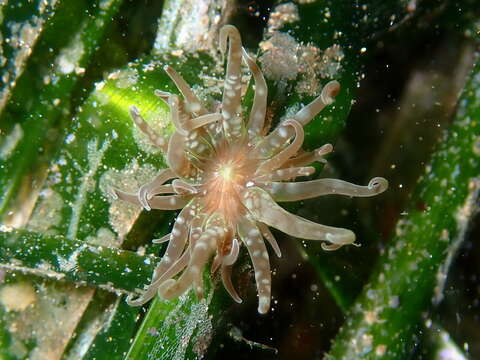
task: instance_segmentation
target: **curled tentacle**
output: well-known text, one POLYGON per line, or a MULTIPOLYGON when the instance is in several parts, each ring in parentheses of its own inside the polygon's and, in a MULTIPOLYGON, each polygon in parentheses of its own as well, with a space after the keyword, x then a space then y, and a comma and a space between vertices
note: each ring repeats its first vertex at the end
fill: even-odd
POLYGON ((229 42, 226 75, 224 83, 224 87, 222 103, 223 126, 227 137, 240 137, 242 128, 241 109, 241 59, 242 55, 240 34, 234 26, 230 25, 225 25, 220 32, 220 51, 225 54, 227 47, 227 42, 229 42))
POLYGON ((258 312, 261 314, 267 313, 270 307, 271 293, 271 279, 269 258, 264 241, 260 232, 253 221, 249 220, 246 217, 241 219, 238 224, 238 232, 242 241, 246 246, 253 264, 259 299, 258 312))
POLYGON ((263 174, 268 173, 279 168, 291 157, 296 154, 301 147, 303 143, 304 137, 304 133, 303 128, 299 122, 289 119, 284 122, 284 127, 289 125, 294 128, 295 134, 295 138, 286 148, 281 151, 276 155, 265 161, 259 166, 256 172, 258 174, 263 174))
MULTIPOLYGON (((167 210, 177 210, 182 208, 187 205, 191 198, 191 197, 180 195, 170 195, 168 196, 154 196, 150 199, 149 199, 148 203, 152 209, 167 210)), ((112 190, 117 198, 130 203, 136 205, 142 206, 138 198, 138 194, 133 194, 127 193, 117 189, 112 189, 112 190)))
POLYGON ((166 151, 168 146, 167 140, 155 132, 141 116, 138 108, 134 106, 130 106, 130 114, 137 127, 147 136, 152 144, 158 147, 164 151, 166 151))
POLYGON ((152 181, 141 186, 138 191, 138 198, 143 207, 147 210, 151 209, 149 204, 147 200, 153 196, 159 193, 159 191, 163 191, 167 192, 169 190, 163 184, 167 181, 175 177, 175 174, 169 169, 162 169, 158 174, 152 181))
POLYGON ((260 135, 264 127, 267 104, 268 88, 264 77, 260 69, 256 63, 248 54, 244 48, 242 48, 243 59, 247 64, 253 76, 255 83, 255 91, 253 103, 249 116, 248 131, 250 138, 252 138, 260 135))
MULTIPOLYGON (((326 106, 333 102, 340 89, 340 84, 336 81, 331 81, 326 84, 321 93, 318 97, 305 107, 300 110, 297 114, 293 116, 293 119, 299 122, 303 127, 307 124, 326 106)), ((273 132, 268 135, 262 143, 258 145, 259 153, 264 157, 268 157, 276 152, 278 148, 282 147, 286 140, 293 136, 293 129, 284 123, 279 125, 273 132)))
POLYGON ((383 192, 388 188, 388 182, 385 178, 378 177, 372 178, 367 186, 356 185, 348 182, 336 179, 321 179, 303 182, 293 182, 289 183, 281 182, 272 182, 263 186, 272 196, 275 200, 280 202, 285 201, 295 201, 307 199, 325 195, 335 194, 344 195, 355 197, 367 197, 374 196, 383 192))
POLYGON ((176 72, 173 68, 167 65, 163 68, 169 76, 174 82, 184 97, 186 101, 187 111, 194 114, 198 116, 207 114, 208 112, 186 82, 181 75, 176 72))
POLYGON ((328 241, 334 244, 342 245, 351 244, 355 241, 355 234, 350 230, 322 225, 297 216, 288 212, 275 203, 275 202, 267 192, 257 187, 251 187, 242 193, 242 202, 254 217, 257 221, 261 221, 267 225, 274 227, 291 236, 312 240, 319 240, 328 241))
POLYGON ((222 283, 229 294, 233 299, 235 301, 238 303, 242 303, 242 299, 241 299, 233 285, 231 278, 231 276, 232 266, 222 265, 221 270, 222 283))
POLYGON ((327 106, 333 103, 334 99, 340 91, 340 86, 339 82, 334 80, 326 84, 323 88, 320 95, 309 104, 301 109, 294 117, 294 119, 304 126, 310 122, 313 118, 327 106))

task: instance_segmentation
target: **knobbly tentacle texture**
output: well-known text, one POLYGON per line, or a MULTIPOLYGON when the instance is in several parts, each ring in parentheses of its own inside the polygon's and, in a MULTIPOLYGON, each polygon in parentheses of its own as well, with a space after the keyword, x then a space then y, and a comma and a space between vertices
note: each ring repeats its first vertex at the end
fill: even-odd
POLYGON ((255 222, 245 217, 245 218, 240 219, 238 226, 238 232, 248 251, 253 264, 259 299, 258 312, 262 314, 267 313, 270 307, 271 287, 271 278, 269 258, 263 238, 260 231, 256 226, 255 222))
POLYGON ((222 103, 222 114, 224 119, 224 123, 225 136, 236 138, 240 137, 242 133, 241 102, 241 90, 242 86, 241 79, 241 71, 242 51, 240 34, 234 26, 230 25, 225 25, 220 32, 220 50, 224 55, 226 51, 228 41, 228 50, 227 65, 222 103))
POLYGON ((242 48, 243 59, 247 64, 254 78, 255 84, 255 91, 253 103, 249 116, 248 127, 248 133, 251 138, 255 138, 259 136, 263 130, 265 121, 267 105, 268 88, 264 77, 260 69, 253 59, 248 54, 245 49, 242 48))
POLYGON ((324 195, 336 194, 354 197, 367 197, 374 196, 385 191, 388 185, 385 179, 376 177, 372 179, 366 187, 335 179, 321 179, 303 182, 288 183, 282 182, 271 182, 263 188, 268 190, 275 200, 279 202, 295 201, 312 198, 324 195))
POLYGON ((332 103, 340 90, 339 82, 331 81, 325 85, 317 98, 268 134, 265 120, 268 89, 264 78, 258 66, 242 47, 240 35, 235 27, 228 25, 220 31, 220 50, 224 54, 228 53, 222 105, 213 111, 203 104, 187 83, 173 68, 166 66, 165 70, 176 85, 181 95, 158 90, 154 92, 170 107, 170 116, 175 130, 168 139, 155 133, 142 118, 138 109, 132 105, 130 110, 133 121, 153 144, 166 152, 167 169, 161 170, 156 178, 139 188, 137 195, 114 189, 112 194, 121 200, 149 209, 181 210, 170 233, 154 243, 168 242, 166 252, 154 271, 149 287, 128 298, 129 304, 136 306, 144 304, 157 293, 165 300, 179 296, 192 287, 199 298, 203 297, 204 289, 202 273, 209 260, 213 258, 211 273, 219 270, 225 289, 237 303, 242 301, 232 283, 231 272, 241 250, 241 246, 245 246, 252 260, 259 298, 258 311, 263 314, 270 309, 271 279, 269 257, 264 240, 270 244, 277 256, 281 257, 281 249, 267 226, 274 227, 294 237, 322 241, 323 250, 334 250, 355 242, 355 234, 349 230, 318 224, 285 211, 275 201, 295 201, 330 194, 353 196, 374 196, 386 190, 388 183, 385 179, 376 177, 366 186, 355 185, 341 180, 326 179, 298 182, 292 182, 296 177, 313 175, 315 168, 309 165, 314 162, 326 162, 324 156, 333 150, 332 145, 326 144, 311 152, 302 152, 301 148, 304 138, 304 127, 325 107, 332 103), (241 103, 241 71, 242 59, 252 73, 255 84, 255 95, 248 120, 243 119, 241 103))

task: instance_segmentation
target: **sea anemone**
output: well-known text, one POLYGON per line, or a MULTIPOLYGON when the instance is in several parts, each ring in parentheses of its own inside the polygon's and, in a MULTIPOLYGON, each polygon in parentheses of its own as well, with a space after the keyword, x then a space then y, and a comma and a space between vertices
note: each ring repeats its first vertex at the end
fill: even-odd
POLYGON ((267 104, 267 86, 260 68, 242 47, 240 34, 234 26, 226 25, 220 31, 220 50, 224 55, 228 47, 227 67, 222 102, 218 112, 209 112, 184 80, 173 68, 166 66, 166 71, 183 96, 157 90, 156 94, 168 104, 175 131, 168 140, 153 131, 141 116, 138 109, 133 106, 129 109, 134 122, 153 144, 165 152, 168 168, 161 170, 151 182, 141 186, 136 195, 113 189, 114 195, 123 200, 149 209, 180 210, 170 234, 154 243, 168 241, 166 252, 156 268, 149 286, 135 300, 131 295, 127 300, 130 305, 139 306, 150 300, 157 292, 162 299, 171 299, 179 296, 192 287, 199 298, 203 296, 203 269, 213 255, 212 273, 219 269, 224 286, 235 302, 241 300, 231 281, 232 266, 237 260, 241 244, 246 247, 253 264, 259 299, 258 313, 265 313, 270 309, 271 289, 271 277, 269 256, 264 240, 270 243, 277 256, 281 256, 280 248, 270 230, 269 226, 295 237, 324 241, 321 246, 326 250, 333 250, 355 242, 355 234, 350 230, 318 224, 288 212, 276 203, 294 201, 330 194, 366 197, 378 194, 386 190, 388 183, 384 178, 375 177, 365 187, 334 179, 322 179, 298 182, 291 182, 295 177, 313 175, 315 168, 307 165, 317 161, 324 162, 323 156, 333 150, 332 145, 327 144, 311 152, 301 152, 304 135, 303 127, 325 107, 333 102, 340 89, 338 81, 331 81, 325 85, 317 98, 294 115, 286 119, 270 132, 265 123, 267 104), (248 119, 243 118, 241 102, 241 72, 242 58, 255 80, 255 95, 248 119))

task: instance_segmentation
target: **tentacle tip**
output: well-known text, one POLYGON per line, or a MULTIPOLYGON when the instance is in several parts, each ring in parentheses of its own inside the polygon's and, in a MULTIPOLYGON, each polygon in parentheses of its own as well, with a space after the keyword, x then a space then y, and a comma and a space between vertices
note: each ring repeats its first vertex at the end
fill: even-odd
POLYGON ((146 211, 150 211, 151 209, 151 208, 146 199, 147 198, 142 197, 140 194, 137 196, 139 201, 142 206, 146 211))
POLYGON ((342 247, 342 245, 332 244, 328 244, 322 243, 321 246, 324 251, 334 251, 342 247))
POLYGON ((333 149, 334 149, 332 144, 328 143, 326 144, 321 147, 322 151, 323 154, 327 154, 333 151, 333 149))
POLYGON ((335 97, 339 94, 341 87, 339 82, 335 80, 333 80, 326 84, 322 90, 321 95, 323 102, 328 105, 332 103, 333 103, 335 97))
POLYGON ((130 113, 133 115, 139 115, 139 110, 135 105, 131 105, 129 108, 130 113))
MULTIPOLYGON (((345 229, 340 229, 335 233, 327 233, 325 237, 327 241, 331 242, 333 246, 334 245, 339 245, 341 246, 351 244, 356 240, 355 232, 354 234, 351 230, 345 229)), ((321 245, 325 245, 327 244, 323 244, 321 245)))
POLYGON ((368 188, 371 189, 375 189, 375 192, 378 194, 383 192, 386 190, 387 190, 389 184, 387 180, 385 178, 381 177, 376 177, 372 179, 371 179, 368 185, 368 188))
POLYGON ((142 305, 146 303, 148 300, 143 299, 142 296, 143 295, 135 294, 129 294, 125 300, 128 305, 133 307, 137 307, 142 305), (136 298, 134 297, 139 296, 136 298))
POLYGON ((118 197, 117 189, 116 189, 112 187, 108 187, 107 189, 107 193, 114 199, 112 200, 118 200, 119 196, 118 197))
POLYGON ((195 293, 198 300, 203 300, 204 298, 204 294, 203 287, 199 286, 196 286, 195 289, 195 293))
POLYGON ((258 313, 261 314, 267 314, 270 308, 270 299, 262 296, 262 297, 259 298, 258 313))

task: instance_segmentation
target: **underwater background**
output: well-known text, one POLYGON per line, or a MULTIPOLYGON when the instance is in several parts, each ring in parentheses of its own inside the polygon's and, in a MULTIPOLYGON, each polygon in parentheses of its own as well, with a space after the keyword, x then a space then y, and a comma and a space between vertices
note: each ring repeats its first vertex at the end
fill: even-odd
MULTIPOLYGON (((347 1, 323 0, 272 1, 194 0, 105 0, 83 1, 49 0, 0 0, 0 359, 218 359, 480 359, 480 262, 478 200, 480 185, 480 11, 476 1, 428 0, 347 1), (208 268, 204 275, 208 290, 200 302, 191 291, 177 300, 163 301, 158 298, 141 307, 128 307, 125 297, 148 283, 166 245, 150 242, 170 232, 176 212, 147 210, 114 200, 108 190, 114 185, 133 191, 166 166, 164 156, 144 139, 129 116, 129 106, 136 105, 152 128, 166 135, 173 133, 166 107, 153 90, 177 91, 163 69, 168 63, 183 75, 201 99, 212 104, 221 99, 225 66, 218 47, 218 30, 227 23, 238 27, 245 47, 263 70, 269 87, 268 121, 274 124, 314 99, 329 80, 339 80, 342 89, 335 101, 305 128, 305 151, 332 142, 335 150, 310 178, 333 177, 364 185, 375 175, 389 180, 387 192, 369 199, 328 196, 285 205, 289 211, 316 222, 353 230, 361 247, 349 246, 325 253, 317 242, 293 238, 272 229, 284 256, 277 258, 269 248, 272 270, 272 308, 267 315, 258 314, 254 276, 246 250, 242 249, 232 279, 244 302, 235 304, 208 268)), ((245 110, 252 104, 252 83, 245 67, 245 110)))

